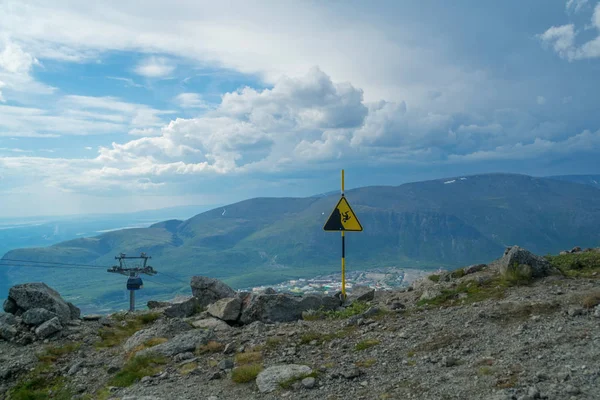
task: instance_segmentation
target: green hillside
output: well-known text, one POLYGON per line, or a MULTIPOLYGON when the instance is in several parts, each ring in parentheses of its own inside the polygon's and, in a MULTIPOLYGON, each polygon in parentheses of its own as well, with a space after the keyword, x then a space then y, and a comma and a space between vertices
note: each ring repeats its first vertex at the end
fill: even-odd
MULTIPOLYGON (((348 269, 359 269, 388 266, 421 268, 462 265, 489 261, 499 256, 507 245, 518 244, 538 254, 554 253, 573 246, 594 247, 600 244, 600 192, 594 187, 559 180, 502 174, 490 174, 406 184, 394 187, 366 187, 348 191, 346 195, 364 227, 364 232, 347 234, 348 269)), ((340 234, 322 231, 322 226, 338 199, 339 194, 324 197, 298 198, 256 198, 202 213, 186 221, 166 221, 144 229, 130 229, 106 233, 100 236, 69 241, 45 248, 13 250, 4 256, 10 259, 79 263, 111 266, 117 253, 138 254, 143 251, 153 256, 151 265, 170 276, 147 277, 142 296, 171 297, 178 292, 189 293, 187 283, 191 275, 202 274, 224 279, 236 288, 278 282, 286 279, 312 276, 339 270, 340 234)), ((12 281, 32 280, 32 275, 83 301, 102 304, 125 301, 124 278, 101 270, 52 270, 12 268, 6 271, 12 281)))

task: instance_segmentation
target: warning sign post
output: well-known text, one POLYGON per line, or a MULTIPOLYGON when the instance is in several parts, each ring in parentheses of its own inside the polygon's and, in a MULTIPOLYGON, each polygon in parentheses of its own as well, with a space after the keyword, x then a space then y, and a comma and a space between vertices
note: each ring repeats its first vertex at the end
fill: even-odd
POLYGON ((345 231, 353 231, 358 232, 363 231, 363 228, 345 196, 344 191, 344 169, 341 172, 341 197, 325 224, 323 228, 326 231, 336 231, 341 232, 342 244, 342 258, 341 262, 342 266, 342 296, 344 300, 346 298, 345 271, 345 231))

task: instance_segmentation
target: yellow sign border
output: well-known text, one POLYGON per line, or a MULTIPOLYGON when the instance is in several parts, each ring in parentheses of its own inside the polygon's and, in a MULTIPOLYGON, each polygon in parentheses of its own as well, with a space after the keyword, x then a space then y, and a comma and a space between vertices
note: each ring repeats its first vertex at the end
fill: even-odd
POLYGON ((362 232, 363 230, 362 224, 360 222, 356 213, 355 213, 346 197, 343 194, 342 196, 332 211, 330 215, 327 219, 323 227, 324 232, 325 231, 332 232, 342 232, 346 231, 351 232, 362 232), (335 211, 340 205, 344 200, 345 200, 348 207, 354 216, 356 220, 356 221, 360 227, 360 229, 339 229, 335 230, 331 229, 326 229, 325 227, 329 221, 332 217, 335 211))

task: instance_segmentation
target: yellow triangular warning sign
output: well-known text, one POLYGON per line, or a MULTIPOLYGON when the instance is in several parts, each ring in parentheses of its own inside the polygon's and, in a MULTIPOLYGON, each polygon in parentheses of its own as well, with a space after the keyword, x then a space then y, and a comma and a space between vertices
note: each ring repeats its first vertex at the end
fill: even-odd
POLYGON ((355 213, 354 213, 345 197, 342 197, 334 209, 323 228, 326 231, 362 231, 363 229, 355 213))

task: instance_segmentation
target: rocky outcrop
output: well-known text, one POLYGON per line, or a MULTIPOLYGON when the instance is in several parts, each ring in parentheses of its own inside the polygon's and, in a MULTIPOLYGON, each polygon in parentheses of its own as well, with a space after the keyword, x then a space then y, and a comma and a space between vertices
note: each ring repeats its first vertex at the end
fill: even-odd
POLYGON ((211 331, 197 330, 192 330, 178 335, 166 342, 142 351, 135 354, 141 356, 151 353, 154 353, 170 357, 183 353, 195 351, 198 346, 206 344, 213 338, 213 334, 211 331))
POLYGON ((176 318, 174 317, 181 318, 189 317, 195 314, 201 308, 200 303, 198 299, 194 297, 178 302, 172 303, 164 310, 164 314, 169 317, 176 318))
POLYGON ((237 298, 226 298, 217 301, 209 306, 207 311, 211 315, 224 321, 232 322, 237 321, 241 313, 242 301, 237 298))
POLYGON ((29 310, 34 309, 43 309, 53 313, 57 316, 61 323, 65 323, 71 320, 79 318, 80 314, 80 310, 72 304, 67 302, 61 297, 59 293, 43 283, 27 283, 14 286, 10 288, 8 298, 4 304, 4 310, 8 313, 20 316, 29 310))
POLYGON ((335 297, 312 294, 300 297, 280 293, 271 295, 266 294, 250 295, 244 300, 241 313, 240 322, 244 324, 248 324, 257 321, 265 323, 282 322, 286 322, 298 320, 302 318, 302 312, 310 310, 334 310, 340 307, 341 303, 339 299, 335 297))
POLYGON ((367 286, 362 286, 358 285, 353 287, 348 296, 348 301, 373 301, 375 294, 375 290, 367 286))
POLYGON ((55 317, 45 322, 36 328, 35 331, 36 336, 41 339, 44 339, 53 334, 62 330, 63 328, 58 317, 55 317))
POLYGON ((308 375, 312 373, 312 369, 305 365, 288 364, 290 365, 280 365, 272 366, 259 373, 256 379, 256 381, 258 388, 261 393, 270 393, 280 388, 280 384, 296 379, 300 380, 308 375))
POLYGON ((536 255, 518 246, 513 246, 506 251, 504 256, 498 261, 499 271, 503 275, 508 273, 511 268, 525 268, 519 266, 526 266, 530 267, 530 272, 532 277, 537 278, 560 273, 544 258, 536 255))
POLYGON ((22 318, 23 322, 29 325, 37 326, 58 316, 56 314, 43 308, 32 308, 23 313, 22 318))
POLYGON ((205 307, 223 298, 235 297, 236 293, 233 289, 224 283, 216 279, 203 276, 194 276, 191 280, 191 287, 194 298, 196 298, 200 307, 205 307))
POLYGON ((160 319, 155 324, 148 328, 140 330, 134 334, 127 340, 123 346, 124 350, 127 352, 131 351, 137 347, 141 346, 146 342, 154 338, 172 338, 177 335, 191 330, 192 326, 186 322, 179 318, 173 318, 171 319, 160 319))

